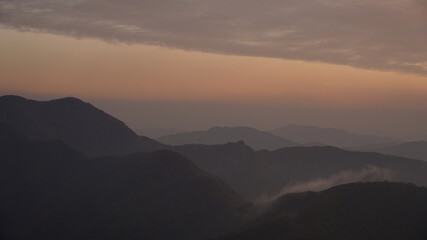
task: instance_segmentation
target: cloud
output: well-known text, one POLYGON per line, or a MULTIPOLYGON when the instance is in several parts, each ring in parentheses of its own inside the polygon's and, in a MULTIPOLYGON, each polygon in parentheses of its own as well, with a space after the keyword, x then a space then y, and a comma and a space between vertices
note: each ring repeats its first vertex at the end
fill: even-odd
POLYGON ((49 32, 82 38, 97 38, 113 42, 135 43, 148 44, 183 49, 234 55, 258 56, 328 63, 346 65, 360 68, 414 73, 427 76, 427 6, 424 0, 392 0, 386 1, 372 0, 191 0, 20 0, 0 0, 0 23, 4 26, 21 30, 49 32))
POLYGON ((389 169, 377 167, 377 166, 368 165, 360 170, 349 170, 341 171, 326 177, 314 179, 302 182, 296 182, 290 183, 285 186, 276 194, 268 196, 264 196, 259 199, 256 203, 263 204, 270 204, 279 197, 286 194, 293 193, 297 193, 311 191, 322 191, 330 188, 339 185, 357 182, 362 182, 383 181, 387 180, 391 181, 394 177, 394 172, 389 169))
POLYGON ((343 171, 332 175, 325 178, 321 178, 312 180, 305 182, 301 182, 290 184, 284 187, 280 192, 279 196, 289 193, 303 192, 308 191, 320 191, 325 190, 334 186, 350 183, 356 182, 367 181, 377 181, 392 180, 393 174, 392 170, 377 167, 375 166, 368 166, 358 171, 343 171))

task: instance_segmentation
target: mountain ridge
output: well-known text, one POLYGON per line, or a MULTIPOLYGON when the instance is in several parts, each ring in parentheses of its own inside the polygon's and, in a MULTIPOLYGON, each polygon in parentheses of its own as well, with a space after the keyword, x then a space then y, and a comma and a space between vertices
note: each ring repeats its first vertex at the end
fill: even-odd
POLYGON ((312 142, 320 142, 327 145, 331 145, 339 147, 350 147, 371 144, 377 144, 395 142, 399 141, 391 138, 375 136, 376 135, 368 135, 352 133, 345 130, 333 128, 324 128, 316 126, 302 125, 298 125, 292 124, 287 126, 269 131, 269 132, 278 136, 284 137, 300 143, 304 144, 312 142))
POLYGON ((409 158, 418 159, 425 161, 427 161, 427 141, 420 141, 407 142, 396 144, 380 147, 357 148, 355 148, 355 150, 367 152, 375 152, 383 154, 392 155, 409 158))
MULTIPOLYGON (((92 114, 86 114, 85 111, 93 112, 93 106, 89 105, 72 104, 76 109, 70 108, 60 101, 56 101, 57 106, 46 111, 50 114, 47 119, 63 114, 67 117, 77 112, 84 111, 76 120, 59 121, 64 117, 51 121, 45 122, 43 126, 38 128, 38 133, 42 136, 48 135, 53 130, 64 135, 55 135, 58 139, 89 156, 111 156, 139 152, 146 152, 158 150, 168 150, 180 153, 189 159, 202 169, 220 178, 246 199, 254 200, 276 195, 292 184, 306 184, 321 180, 334 181, 341 183, 348 183, 351 179, 341 179, 348 174, 359 181, 377 179, 410 182, 423 186, 427 185, 427 163, 412 159, 371 153, 353 152, 331 147, 293 147, 283 148, 273 151, 262 150, 257 151, 248 146, 242 141, 219 145, 207 145, 197 144, 177 146, 164 145, 143 136, 138 136, 118 120, 113 120, 113 124, 119 122, 117 130, 112 130, 107 119, 116 119, 102 111, 98 119, 86 118, 92 114), (104 141, 103 136, 109 137, 112 142, 104 142, 102 146, 95 144, 98 140, 104 141), (95 124, 96 132, 85 131, 85 127, 91 128, 95 124), (75 124, 86 126, 75 128, 75 124), (66 142, 71 139, 73 144, 66 142), (379 176, 375 176, 377 170, 379 176)), ((44 120, 46 113, 41 111, 42 117, 30 111, 22 116, 20 114, 21 110, 15 105, 9 105, 0 99, 0 115, 0 120, 6 118, 8 124, 17 129, 23 125, 28 126, 38 126, 31 117, 35 116, 35 120, 44 120), (9 110, 12 114, 6 114, 9 110)), ((19 132, 27 137, 32 134, 25 134, 25 128, 19 132)), ((29 107, 29 109, 39 113, 40 109, 29 107)), ((69 98, 66 102, 75 101, 69 98)), ((41 104, 35 100, 35 105, 41 104)), ((41 108, 45 108, 43 101, 41 108)))
POLYGON ((410 184, 383 182, 373 183, 353 183, 336 186, 320 192, 308 192, 284 195, 274 201, 269 208, 260 216, 249 223, 239 232, 220 238, 222 240, 244 240, 271 239, 294 240, 302 239, 313 240, 327 239, 336 240, 343 239, 356 240, 363 239, 396 240, 405 239, 422 240, 427 237, 427 206, 423 203, 427 202, 427 189, 410 184))
MULTIPOLYGON (((148 153, 134 153, 130 155, 89 158, 58 140, 31 140, 17 135, 14 142, 0 141, 0 192, 3 196, 0 200, 1 222, 0 234, 3 239, 38 239, 42 240, 59 239, 139 239, 144 238, 164 240, 169 239, 191 239, 200 240, 230 231, 244 222, 244 208, 248 203, 220 179, 199 168, 192 162, 178 153, 165 150, 148 153)), ((7 136, 2 132, 10 131, 7 126, 0 124, 0 136, 7 136)))
POLYGON ((217 144, 223 144, 230 142, 244 141, 248 145, 257 150, 265 149, 272 150, 283 147, 296 146, 300 144, 274 135, 266 132, 263 132, 253 128, 241 126, 237 127, 223 127, 217 126, 207 129, 208 130, 197 131, 168 135, 155 139, 160 142, 171 145, 200 144, 206 144, 210 145, 217 144))
POLYGON ((90 156, 111 155, 118 155, 132 152, 157 150, 163 146, 163 145, 147 137, 141 137, 137 135, 121 121, 88 103, 73 97, 69 97, 45 101, 36 101, 13 95, 9 95, 0 97, 0 122, 6 123, 22 134, 34 139, 59 139, 90 156))

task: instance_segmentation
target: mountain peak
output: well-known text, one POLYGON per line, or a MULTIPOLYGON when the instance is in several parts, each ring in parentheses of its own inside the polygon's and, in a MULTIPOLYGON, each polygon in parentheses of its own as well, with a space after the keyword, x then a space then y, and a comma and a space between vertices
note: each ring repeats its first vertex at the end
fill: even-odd
POLYGON ((139 137, 128 127, 121 121, 108 114, 92 105, 74 97, 69 97, 47 101, 36 101, 17 96, 5 96, 0 98, 0 120, 14 128, 21 134, 32 139, 58 139, 84 153, 90 156, 115 155, 129 153, 139 151, 147 151, 156 150, 161 145, 152 139, 139 137))
POLYGON ((78 98, 74 97, 64 97, 66 98, 54 99, 49 101, 49 102, 53 102, 68 103, 87 103, 78 98))
POLYGON ((3 95, 5 96, 0 96, 0 101, 20 101, 29 100, 25 98, 20 96, 14 95, 3 95))

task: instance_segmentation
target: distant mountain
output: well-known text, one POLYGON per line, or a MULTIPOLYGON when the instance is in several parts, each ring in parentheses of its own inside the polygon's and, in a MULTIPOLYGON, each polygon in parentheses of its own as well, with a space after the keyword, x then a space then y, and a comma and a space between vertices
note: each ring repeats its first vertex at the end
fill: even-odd
POLYGON ((200 167, 221 178, 240 194, 248 199, 256 200, 266 198, 272 198, 281 192, 285 192, 289 189, 296 190, 300 188, 304 190, 321 190, 327 187, 350 182, 365 181, 389 180, 413 183, 422 186, 427 186, 427 163, 420 160, 384 155, 376 153, 358 152, 353 152, 333 147, 296 147, 284 148, 274 151, 255 151, 242 142, 219 145, 192 145, 176 146, 174 150, 186 156, 200 167))
MULTIPOLYGON (((199 144, 176 146, 164 145, 146 137, 136 135, 123 123, 89 104, 73 98, 69 98, 42 102, 34 101, 14 96, 0 97, 0 122, 5 122, 22 135, 35 139, 58 139, 63 142, 88 156, 103 156, 124 154, 143 151, 168 150, 180 153, 189 159, 202 169, 221 178, 242 196, 252 200, 272 197, 300 186, 312 185, 318 182, 331 182, 336 185, 353 181, 372 180, 391 180, 415 183, 415 184, 427 186, 427 163, 423 161, 371 153, 353 152, 331 147, 296 147, 284 148, 274 151, 256 151, 242 142, 238 142, 219 145, 203 145, 199 144)), ((255 136, 266 136, 263 134, 259 135, 259 131, 251 129, 242 132, 255 132, 255 136)), ((231 132, 226 127, 225 132, 231 132)), ((326 184, 321 187, 330 186, 326 184)))
POLYGON ((159 143, 146 137, 139 137, 121 121, 96 108, 90 104, 75 98, 66 98, 48 101, 35 101, 16 96, 2 96, 0 99, 0 122, 6 123, 22 134, 33 139, 45 140, 48 139, 58 139, 78 150, 83 152, 89 156, 116 155, 139 151, 147 151, 156 150, 164 147, 159 143))
MULTIPOLYGON (((162 144, 143 136, 138 136, 123 123, 89 104, 74 98, 68 98, 42 102, 29 100, 14 96, 5 96, 0 98, 0 238, 5 240, 50 239, 107 239, 199 240, 216 237, 237 229, 261 210, 243 199, 270 201, 286 193, 324 190, 332 186, 353 182, 387 180, 413 183, 422 186, 427 186, 427 163, 419 160, 369 152, 354 152, 332 147, 287 147, 272 151, 264 150, 256 151, 242 141, 214 145, 192 144, 173 146, 162 144), (150 153, 134 153, 139 151, 158 151, 150 153), (124 153, 133 153, 122 156, 113 156, 124 153), (108 156, 91 158, 85 156, 108 156)), ((424 239, 419 238, 427 218, 423 218, 425 209, 419 203, 425 205, 424 190, 410 185, 343 185, 352 187, 335 188, 319 193, 303 193, 286 195, 275 202, 272 208, 247 225, 245 230, 227 239, 299 239, 399 239, 424 239)), ((283 146, 283 139, 249 128, 217 128, 213 132, 235 133, 246 142, 260 140, 269 145, 256 145, 260 149, 272 147, 271 142, 283 146)), ((226 142, 235 140, 231 137, 226 142)))
POLYGON ((4 125, 0 125, 0 218, 1 225, 0 232, 1 239, 7 240, 18 239, 25 240, 88 239, 142 239, 165 240, 174 239, 195 240, 218 236, 233 229, 243 223, 242 214, 247 203, 231 189, 219 179, 201 170, 183 156, 169 151, 159 151, 151 153, 139 153, 118 157, 107 157, 88 159, 75 150, 56 140, 42 141, 33 141, 20 136, 4 125))
POLYGON ((322 239, 339 240, 345 239, 350 240, 400 240, 404 239, 419 240, 427 239, 427 189, 408 184, 379 182, 377 183, 357 183, 338 186, 319 193, 311 192, 285 195, 275 201, 267 212, 246 226, 245 230, 219 239, 224 240, 249 240, 270 239, 293 240, 301 239, 314 240, 322 239))
POLYGON ((342 147, 358 146, 362 145, 373 144, 378 144, 398 142, 397 140, 389 138, 376 136, 372 135, 364 135, 352 133, 348 132, 344 130, 331 128, 324 128, 313 126, 289 125, 288 126, 270 131, 270 133, 274 134, 278 136, 286 138, 303 144, 313 142, 320 142, 324 144, 333 146, 342 147))
POLYGON ((380 144, 367 144, 358 146, 354 146, 342 148, 344 149, 352 151, 368 151, 372 149, 376 149, 388 147, 394 146, 399 144, 396 143, 384 143, 380 144))
POLYGON ((173 145, 196 144, 205 144, 209 145, 222 144, 233 142, 243 141, 256 150, 266 149, 269 150, 274 150, 279 148, 300 145, 297 143, 274 135, 270 133, 264 132, 248 127, 214 127, 204 131, 199 131, 169 135, 157 138, 158 141, 163 143, 173 145))
POLYGON ((362 151, 376 152, 379 153, 392 155, 422 160, 427 161, 427 142, 425 141, 418 141, 416 142, 408 142, 404 143, 385 146, 378 147, 374 146, 362 148, 357 148, 357 150, 362 151))
POLYGON ((309 147, 320 146, 327 146, 329 145, 319 142, 309 142, 302 145, 303 146, 309 147))
POLYGON ((187 132, 185 130, 179 129, 173 129, 155 128, 145 128, 143 129, 137 129, 136 132, 137 134, 149 137, 154 139, 157 138, 164 136, 181 133, 187 132))

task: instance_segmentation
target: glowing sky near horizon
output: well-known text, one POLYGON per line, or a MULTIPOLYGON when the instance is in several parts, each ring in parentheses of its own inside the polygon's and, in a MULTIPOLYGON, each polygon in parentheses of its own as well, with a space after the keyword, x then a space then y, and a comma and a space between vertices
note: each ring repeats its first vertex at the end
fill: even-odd
POLYGON ((42 33, 30 33, 1 29, 0 34, 1 38, 0 42, 2 73, 1 90, 10 92, 45 95, 92 97, 134 100, 157 100, 248 103, 274 105, 331 108, 369 108, 423 108, 423 103, 427 102, 427 77, 414 75, 358 69, 344 66, 267 58, 223 55, 139 45, 111 44, 97 40, 77 39, 42 33))
MULTIPOLYGON (((104 99, 103 107, 114 112, 136 128, 143 117, 131 111, 125 112, 104 102, 167 103, 172 106, 162 109, 171 112, 186 104, 190 110, 197 106, 253 106, 254 111, 271 108, 271 113, 263 113, 276 121, 249 114, 251 120, 245 123, 265 127, 287 122, 343 127, 367 132, 373 130, 397 135, 414 134, 427 116, 427 6, 423 0, 396 0, 390 1, 366 0, 354 1, 313 0, 301 1, 254 0, 210 1, 206 0, 116 1, 81 0, 61 1, 0 0, 0 93, 46 98, 73 96, 85 99, 104 99), (354 115, 365 119, 362 125, 351 117, 345 119, 332 115, 328 121, 318 111, 351 111, 389 112, 380 117, 364 113, 354 115), (313 114, 276 116, 277 109, 312 109, 313 114), (380 125, 388 119, 395 123, 380 125), (407 134, 405 128, 412 128, 407 134)), ((200 113, 183 110, 189 117, 199 115, 200 127, 216 124, 239 124, 237 120, 229 121, 233 112, 216 110, 215 115, 201 120, 200 113)), ((193 125, 176 112, 168 118, 177 119, 176 126, 170 126, 168 121, 157 121, 155 116, 140 125, 151 127, 184 127, 193 125)))

